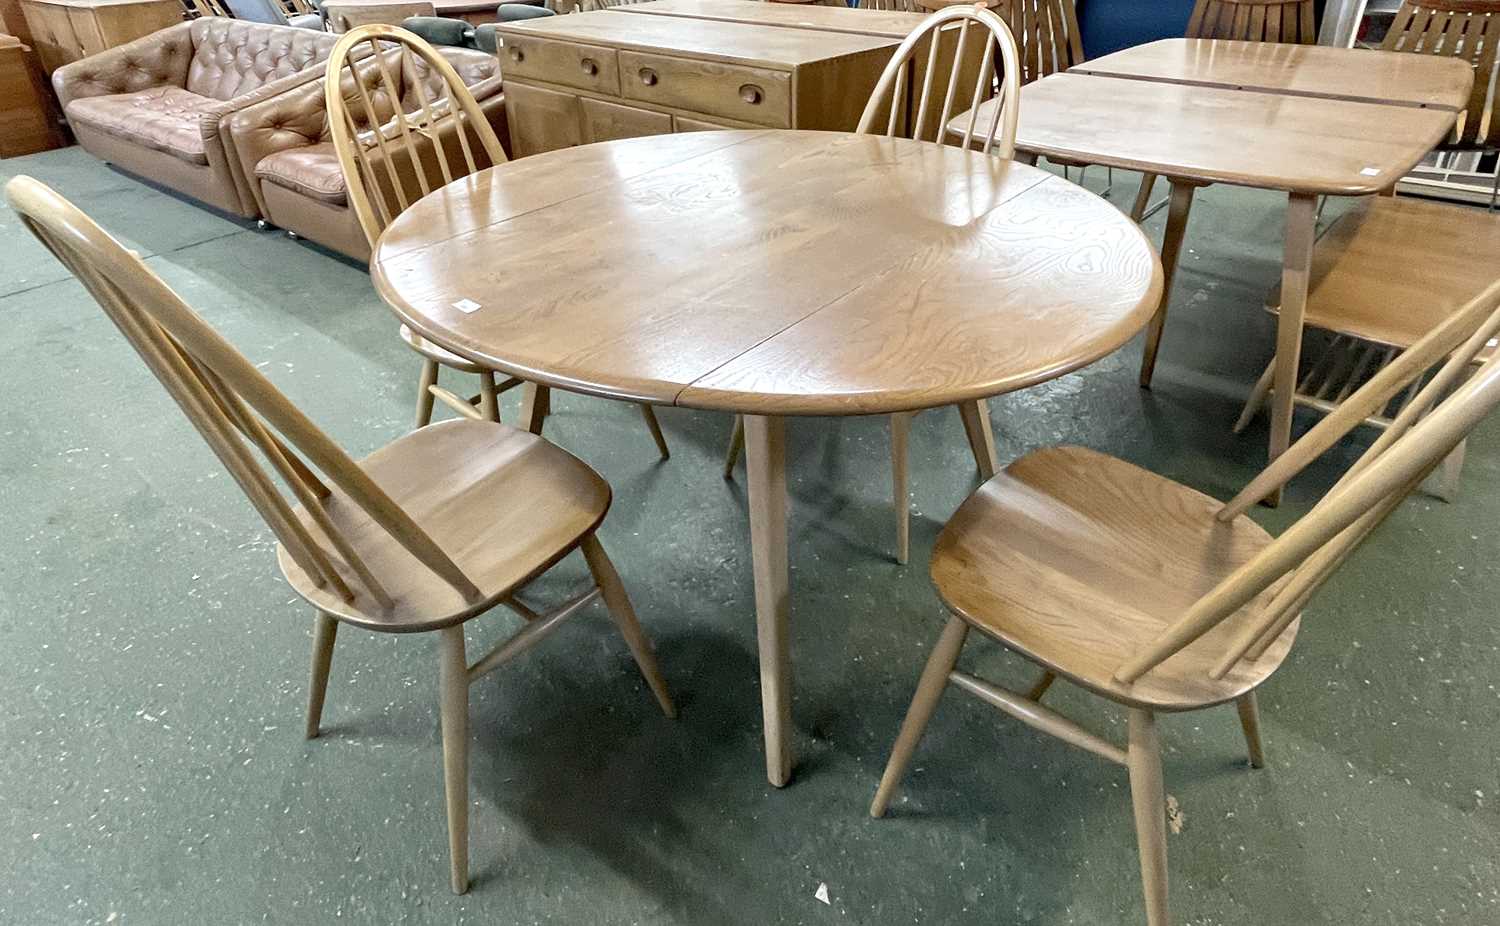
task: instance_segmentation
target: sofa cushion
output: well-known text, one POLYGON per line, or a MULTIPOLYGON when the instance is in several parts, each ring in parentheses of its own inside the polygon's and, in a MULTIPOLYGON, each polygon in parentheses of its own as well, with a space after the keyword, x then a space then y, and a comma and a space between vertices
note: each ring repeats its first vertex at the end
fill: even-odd
POLYGON ((175 86, 167 85, 134 92, 76 99, 67 104, 66 114, 69 119, 110 135, 168 154, 191 163, 208 164, 200 123, 200 115, 217 102, 175 86))
POLYGON ((324 62, 339 37, 307 29, 247 22, 220 17, 203 17, 193 22, 191 29, 194 52, 188 71, 186 89, 223 102, 247 94, 274 80, 294 74, 324 62))
POLYGON ((263 181, 276 184, 331 205, 347 205, 347 194, 344 178, 332 143, 324 142, 307 146, 288 149, 270 155, 261 160, 256 168, 256 175, 263 181))

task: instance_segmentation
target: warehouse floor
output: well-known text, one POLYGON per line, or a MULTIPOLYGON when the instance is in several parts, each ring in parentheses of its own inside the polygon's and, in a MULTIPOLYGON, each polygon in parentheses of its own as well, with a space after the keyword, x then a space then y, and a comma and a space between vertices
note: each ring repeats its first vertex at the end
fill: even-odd
MULTIPOLYGON (((472 892, 449 894, 433 640, 345 632, 338 642, 322 739, 301 739, 311 617, 277 574, 270 534, 137 358, 67 274, 0 208, 0 512, 0 747, 0 923, 686 923, 1136 923, 1144 920, 1125 772, 949 693, 889 817, 871 821, 865 808, 943 612, 926 580, 925 557, 942 522, 975 483, 958 418, 946 410, 918 417, 912 440, 913 554, 909 568, 893 564, 886 429, 882 420, 807 420, 790 428, 797 774, 781 792, 764 780, 743 475, 719 476, 728 418, 668 408, 660 413, 674 455, 660 462, 634 408, 586 397, 558 396, 547 435, 597 467, 617 498, 603 530, 680 704, 680 720, 664 720, 598 608, 472 691, 472 892)), ((1183 812, 1170 843, 1173 909, 1180 924, 1487 924, 1500 922, 1500 623, 1500 426, 1487 423, 1472 442, 1458 504, 1415 495, 1312 604, 1294 655, 1261 692, 1269 767, 1249 771, 1233 709, 1164 719, 1167 788, 1183 812)), ((306 244, 218 216, 111 170, 76 148, 0 163, 0 180, 21 172, 44 179, 122 237, 340 442, 362 454, 408 429, 418 367, 361 269, 306 244)), ((1216 187, 1199 195, 1153 391, 1134 386, 1139 342, 1077 375, 990 403, 1003 458, 1058 441, 1098 447, 1225 498, 1250 478, 1262 459, 1266 422, 1231 435, 1241 396, 1270 354, 1272 325, 1258 305, 1279 272, 1282 203, 1275 195, 1216 187)), ((1358 450, 1343 446, 1294 483, 1284 506, 1251 513, 1274 532, 1308 509, 1358 450)), ((1048 701, 1120 741, 1123 715, 1063 685, 1048 701)), ((964 661, 1002 682, 1029 678, 1026 665, 982 643, 964 661)), ((570 559, 540 591, 561 598, 585 572, 570 559)), ((499 613, 468 625, 475 646, 510 628, 499 613)), ((1134 179, 1118 173, 1115 200, 1129 200, 1134 179)))

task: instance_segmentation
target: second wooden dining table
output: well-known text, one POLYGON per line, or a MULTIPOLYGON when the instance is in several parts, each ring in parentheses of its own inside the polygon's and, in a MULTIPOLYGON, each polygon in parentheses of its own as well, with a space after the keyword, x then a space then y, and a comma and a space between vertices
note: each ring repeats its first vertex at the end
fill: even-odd
MULTIPOLYGON (((1365 196, 1389 190, 1447 136, 1467 101, 1472 83, 1471 67, 1463 61, 1435 55, 1205 39, 1167 39, 1104 56, 1027 85, 1021 93, 1017 157, 1136 170, 1170 181, 1171 195, 1162 249, 1168 291, 1146 338, 1139 383, 1149 387, 1195 190, 1221 183, 1281 192, 1287 196, 1269 452, 1273 459, 1289 446, 1296 378, 1312 262, 1319 196, 1365 196)), ((950 134, 959 133, 970 117, 967 113, 950 122, 950 134)), ((1146 206, 1145 187, 1132 212, 1139 217, 1146 206)), ((987 119, 993 100, 981 107, 979 122, 987 119)))
POLYGON ((376 288, 408 326, 461 355, 538 385, 522 416, 536 430, 546 389, 745 415, 753 567, 768 780, 781 787, 791 776, 790 598, 784 442, 787 416, 873 415, 958 406, 981 475, 992 476, 997 465, 985 399, 1056 378, 1114 352, 1143 327, 1157 307, 1162 284, 1161 262, 1140 229, 1106 202, 1064 179, 1029 166, 947 146, 874 136, 816 132, 742 131, 657 136, 565 149, 522 159, 452 183, 408 209, 384 232, 370 264, 376 288))

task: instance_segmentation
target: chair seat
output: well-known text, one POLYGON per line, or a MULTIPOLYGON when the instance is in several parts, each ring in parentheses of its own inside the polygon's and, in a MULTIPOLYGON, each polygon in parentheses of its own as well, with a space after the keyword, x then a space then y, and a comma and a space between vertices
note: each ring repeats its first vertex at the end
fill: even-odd
POLYGON ((457 371, 475 374, 485 372, 485 368, 445 349, 413 331, 404 322, 399 329, 400 337, 414 350, 428 358, 457 371))
MULTIPOLYGON (((1500 215, 1466 207, 1435 203, 1409 197, 1367 197, 1329 229, 1316 245, 1304 324, 1405 350, 1458 309, 1483 292, 1494 279, 1493 267, 1484 256, 1500 253, 1500 215)), ((1279 287, 1268 300, 1271 313, 1279 311, 1279 287)))
POLYGON ((1130 686, 1111 678, 1121 664, 1184 615, 1194 602, 1272 541, 1265 531, 1245 516, 1224 524, 1213 517, 1222 504, 1211 497, 1108 455, 1073 446, 1040 450, 1016 461, 970 496, 942 531, 932 555, 931 574, 939 595, 953 612, 1010 648, 1089 689, 1119 702, 1157 710, 1185 710, 1232 700, 1257 686, 1283 661, 1299 627, 1296 620, 1256 662, 1242 660, 1220 681, 1207 673, 1248 619, 1264 612, 1274 588, 1130 686))
POLYGON ((258 178, 328 204, 338 206, 347 206, 347 189, 333 144, 329 142, 315 144, 281 150, 260 160, 255 169, 258 178))
MULTIPOLYGON (((490 608, 568 553, 601 522, 612 500, 609 485, 584 463, 538 436, 493 422, 455 419, 423 427, 402 437, 360 461, 360 466, 433 540, 485 595, 482 601, 469 602, 419 562, 337 489, 324 507, 395 602, 393 609, 383 610, 346 568, 339 572, 356 594, 353 602, 345 602, 328 588, 318 588, 279 545, 277 558, 288 581, 298 593, 316 607, 346 622, 382 632, 419 632, 451 626, 490 608)), ((323 538, 300 507, 298 513, 315 537, 323 538)))
POLYGON ((219 102, 174 85, 165 85, 134 92, 89 97, 73 100, 66 106, 68 120, 202 166, 208 163, 200 117, 219 102))

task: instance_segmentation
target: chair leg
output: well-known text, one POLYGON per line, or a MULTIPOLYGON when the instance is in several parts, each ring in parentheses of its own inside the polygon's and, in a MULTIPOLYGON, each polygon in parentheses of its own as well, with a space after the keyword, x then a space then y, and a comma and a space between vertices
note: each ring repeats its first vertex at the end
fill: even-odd
POLYGON ((305 733, 306 738, 310 739, 318 737, 321 717, 324 705, 328 678, 338 625, 337 620, 325 613, 317 612, 315 617, 314 632, 305 733))
POLYGON ((439 631, 440 661, 439 670, 441 727, 443 744, 444 774, 450 850, 451 888, 455 894, 465 894, 468 888, 468 680, 463 626, 459 625, 439 631))
POLYGON ((911 413, 898 413, 890 415, 893 500, 896 519, 896 561, 903 566, 909 562, 909 533, 910 509, 908 483, 908 453, 911 413))
POLYGON ((434 397, 430 389, 438 380, 439 364, 434 360, 423 358, 423 364, 419 382, 419 391, 416 408, 415 427, 420 428, 430 423, 434 404, 434 397))
POLYGON ((1146 210, 1149 204, 1150 198, 1157 176, 1151 173, 1146 173, 1142 175, 1140 186, 1130 214, 1131 220, 1137 223, 1142 221, 1146 210))
POLYGON ((1238 434, 1244 430, 1264 406, 1273 384, 1275 368, 1275 357, 1273 357, 1251 390, 1241 414, 1232 428, 1233 433, 1238 434))
POLYGON ((1440 465, 1435 495, 1447 502, 1453 503, 1458 496, 1460 478, 1466 453, 1466 440, 1458 443, 1440 465))
POLYGON ((660 458, 664 460, 670 458, 670 452, 652 406, 643 403, 638 406, 659 452, 660 458))
POLYGON ((877 818, 883 816, 947 684, 948 678, 956 663, 968 632, 968 625, 959 617, 952 617, 944 629, 926 664, 886 766, 870 809, 871 816, 877 818))
POLYGON ((487 370, 480 373, 480 412, 487 421, 500 422, 498 398, 495 380, 493 372, 487 370))
POLYGON ((1127 757, 1135 826, 1137 834, 1148 926, 1169 926, 1165 799, 1158 733, 1153 712, 1131 708, 1129 715, 1129 744, 1127 757))
POLYGON ((1026 695, 1027 699, 1033 701, 1040 701, 1055 681, 1057 676, 1052 671, 1044 671, 1026 695))
POLYGON ((1252 768, 1263 768, 1265 763, 1256 693, 1252 691, 1236 699, 1236 705, 1247 746, 1249 762, 1252 768))
POLYGON ((676 718, 676 711, 657 663, 651 643, 638 623, 634 610, 619 575, 596 536, 591 534, 580 545, 589 568, 600 589, 608 611, 624 638, 644 679, 651 689, 665 715, 670 718, 676 718))
POLYGON ((727 479, 732 478, 734 469, 744 446, 744 427, 743 416, 737 414, 734 419, 731 437, 725 456, 723 470, 723 476, 727 479))

